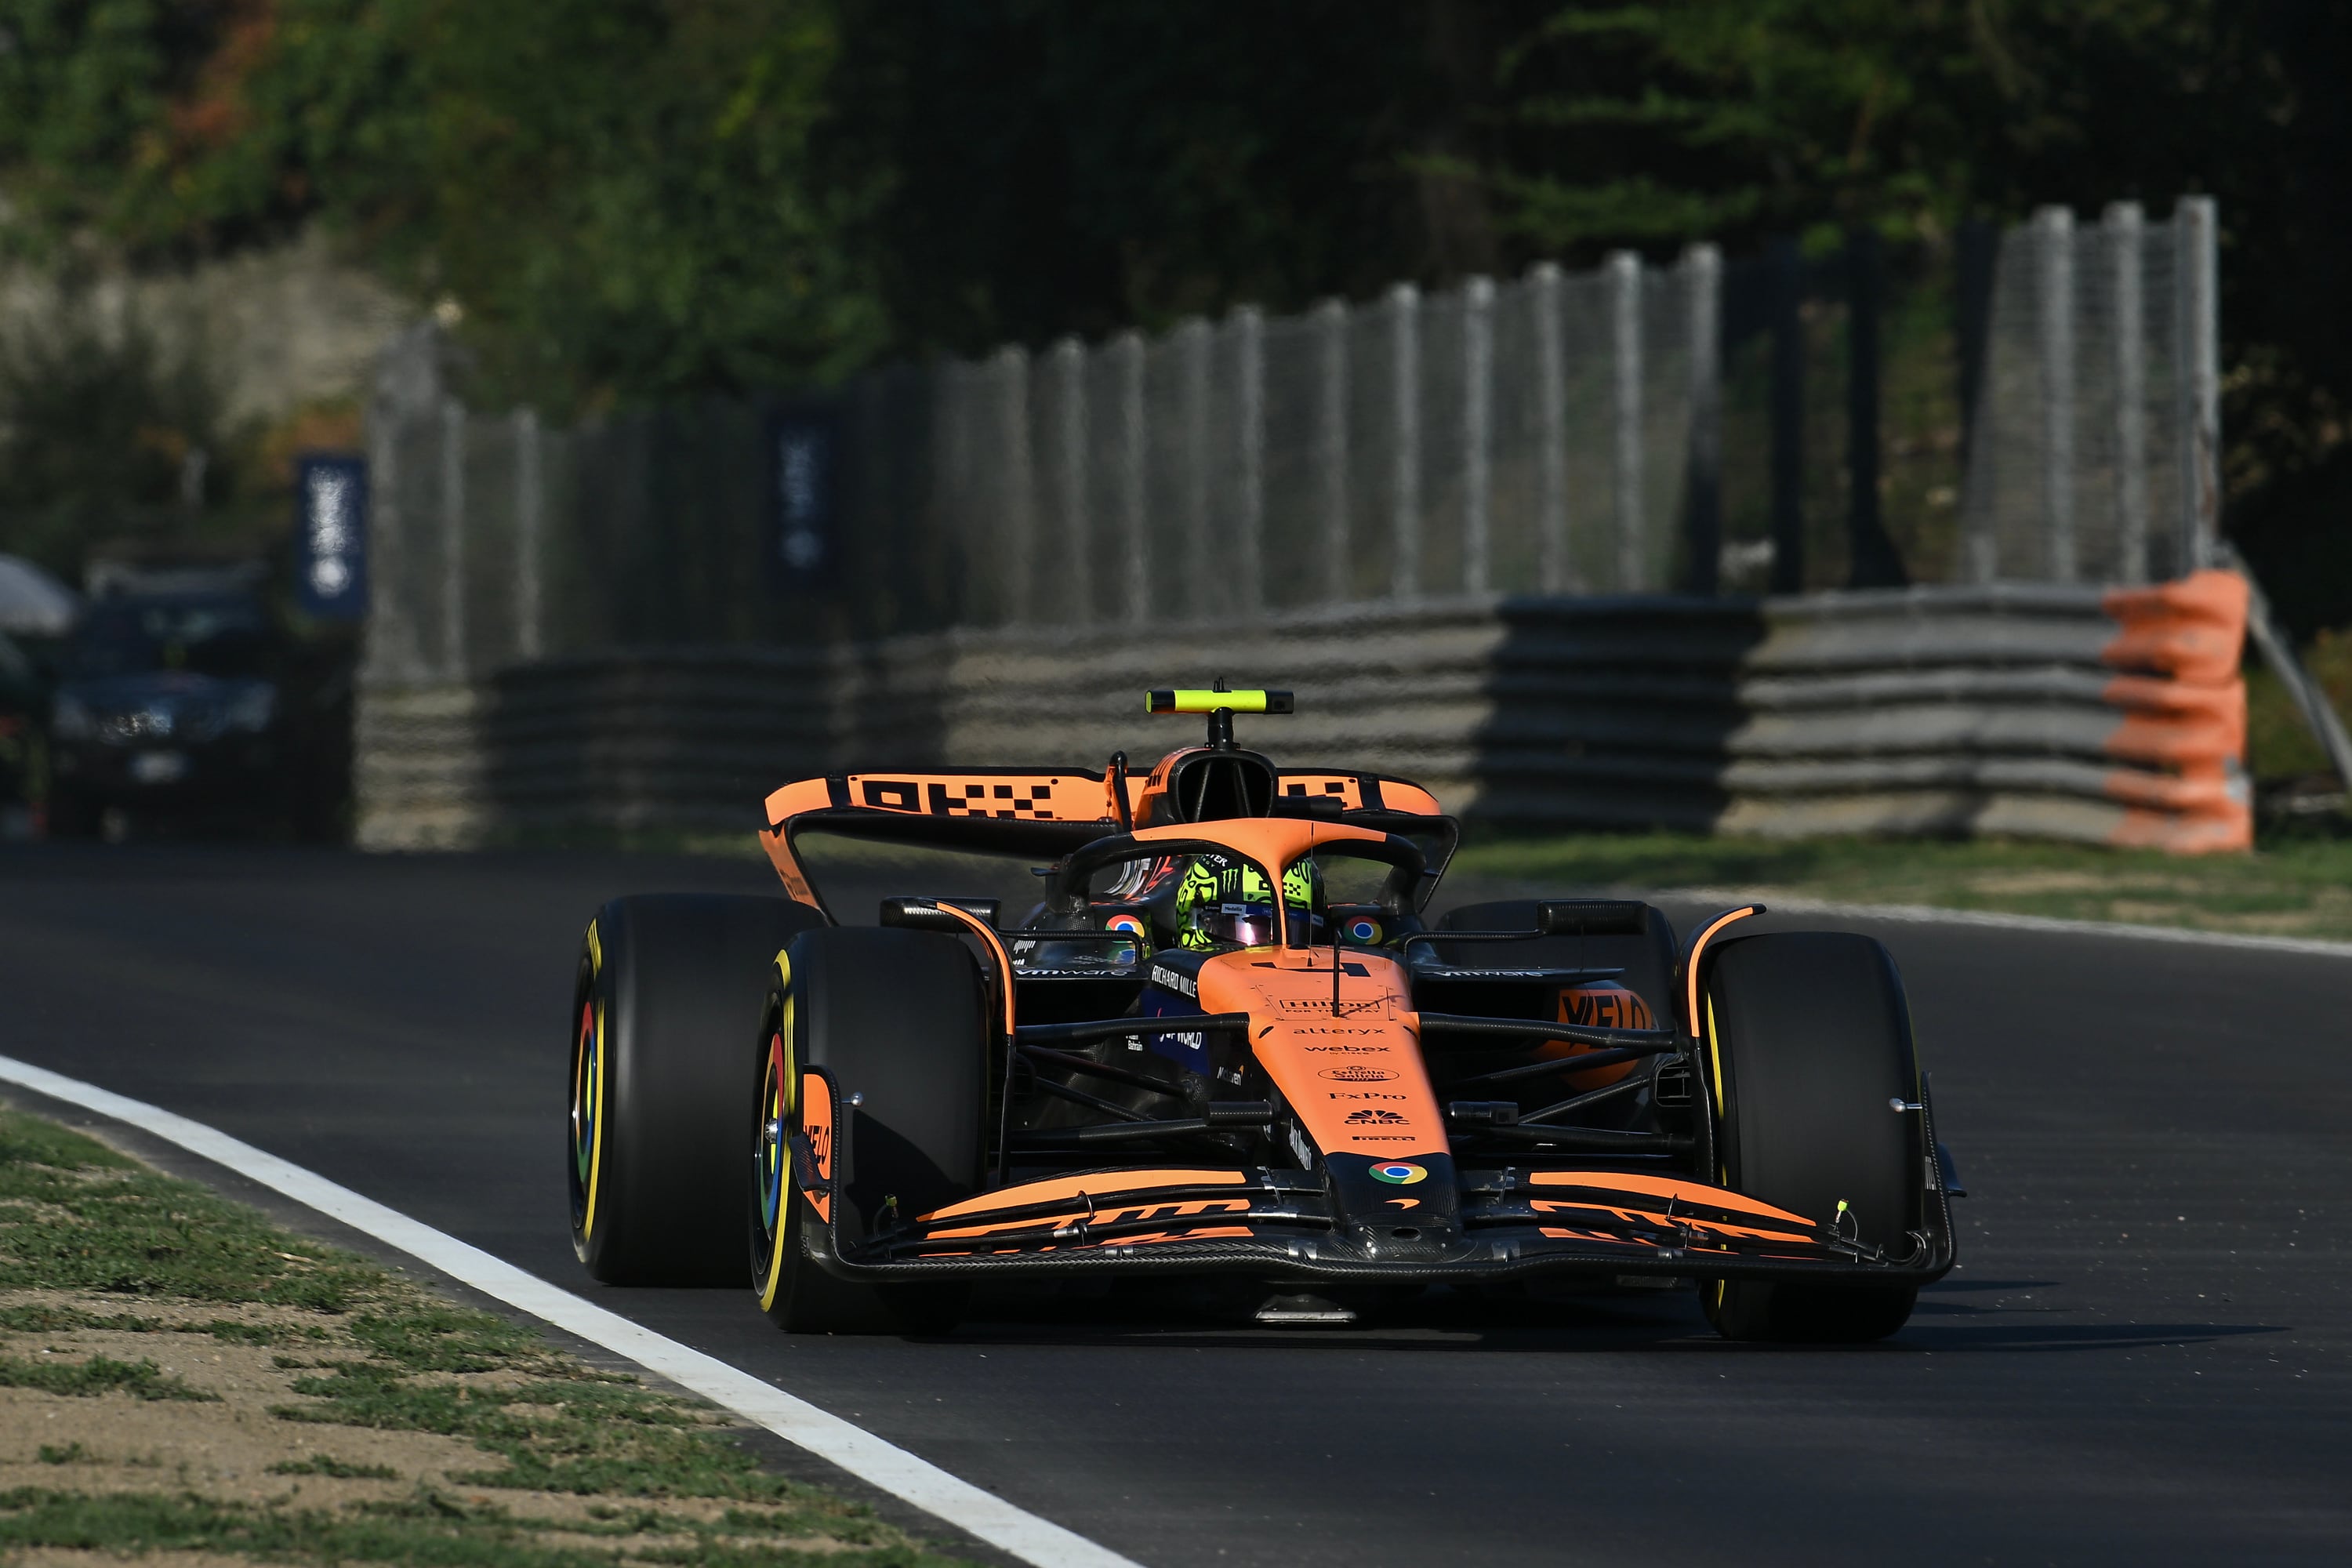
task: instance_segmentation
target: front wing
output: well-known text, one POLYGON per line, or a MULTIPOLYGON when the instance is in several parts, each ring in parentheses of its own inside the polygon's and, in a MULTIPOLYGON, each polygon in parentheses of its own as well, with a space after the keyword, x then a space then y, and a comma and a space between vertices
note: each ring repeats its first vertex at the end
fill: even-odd
MULTIPOLYGON (((1922 1225, 1898 1251, 1867 1247, 1847 1233, 1718 1186, 1651 1173, 1601 1170, 1444 1169, 1451 1163, 1430 1161, 1432 1177, 1452 1179, 1456 1213, 1443 1226, 1358 1223, 1339 1213, 1323 1179, 1307 1172, 1237 1167, 1109 1168, 1015 1184, 915 1216, 883 1215, 872 1236, 845 1235, 842 1177, 851 1155, 846 1126, 794 1136, 794 1179, 807 1199, 803 1247, 813 1260, 840 1278, 880 1282, 950 1277, 1226 1272, 1305 1281, 1477 1282, 1554 1275, 1759 1278, 1900 1287, 1927 1284, 1949 1270, 1955 1257, 1947 1191, 1931 1170, 1922 1225)), ((828 1083, 814 1098, 833 1104, 828 1083)))

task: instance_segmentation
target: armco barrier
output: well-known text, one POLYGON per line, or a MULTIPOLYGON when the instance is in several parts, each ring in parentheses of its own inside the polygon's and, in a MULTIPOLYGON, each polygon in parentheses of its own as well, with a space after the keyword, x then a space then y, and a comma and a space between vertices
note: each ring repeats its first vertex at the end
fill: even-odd
POLYGON ((2249 847, 2252 805, 2244 775, 2245 695, 2237 668, 2245 626, 2246 584, 2235 574, 2206 571, 2177 583, 2134 590, 2017 584, 1823 595, 1767 603, 1767 637, 1744 658, 1738 691, 1748 720, 1728 738, 1724 782, 1734 801, 1717 826, 1729 833, 1795 837, 1833 833, 1993 835, 2061 837, 2194 852, 2249 847))
POLYGON ((1474 600, 1301 616, 1283 625, 1202 625, 1137 639, 1116 630, 948 633, 828 650, 685 648, 577 658, 512 667, 476 684, 368 689, 359 717, 360 839, 380 848, 476 843, 571 826, 746 827, 765 793, 785 779, 858 767, 1066 761, 1097 767, 1118 748, 1140 762, 1190 738, 1190 729, 1141 713, 1145 688, 1228 676, 1296 689, 1298 716, 1260 721, 1244 734, 1290 763, 1344 763, 1420 778, 1454 809, 1491 823, 1538 828, 1664 826, 1759 835, 1998 833, 2201 850, 2243 847, 2252 824, 2241 774, 2245 709, 2235 669, 2244 584, 2217 572, 2152 589, 2116 593, 2048 586, 1919 589, 1749 602, 1662 597, 1474 600))

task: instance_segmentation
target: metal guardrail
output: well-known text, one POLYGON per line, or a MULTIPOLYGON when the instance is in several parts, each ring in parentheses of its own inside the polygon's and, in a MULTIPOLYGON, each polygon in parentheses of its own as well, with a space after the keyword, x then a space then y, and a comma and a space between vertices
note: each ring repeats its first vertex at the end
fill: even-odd
POLYGON ((1745 601, 1664 596, 1587 599, 1498 598, 1305 614, 1286 624, 1199 623, 1161 647, 1107 630, 943 633, 826 650, 652 650, 547 660, 474 682, 370 690, 359 717, 361 841, 376 847, 468 843, 563 824, 751 829, 764 794, 785 781, 853 767, 1100 762, 1176 742, 1140 712, 1138 694, 1215 649, 1214 669, 1276 676, 1297 694, 1298 714, 1258 739, 1287 762, 1343 763, 1419 778, 1455 811, 1526 827, 1664 826, 1761 834, 1995 832, 2202 850, 2250 843, 2238 652, 2246 614, 2243 580, 2213 572, 2152 589, 1938 588, 1745 601))

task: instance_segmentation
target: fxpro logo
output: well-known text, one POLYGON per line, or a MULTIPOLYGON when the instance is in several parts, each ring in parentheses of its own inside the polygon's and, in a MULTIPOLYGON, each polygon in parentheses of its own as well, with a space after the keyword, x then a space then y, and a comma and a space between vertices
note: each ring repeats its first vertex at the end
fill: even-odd
POLYGON ((1197 984, 1193 978, 1164 966, 1154 965, 1150 972, 1150 978, 1151 984, 1174 990, 1190 998, 1197 997, 1197 984))
POLYGON ((1412 1099, 1408 1094, 1373 1090, 1361 1091, 1327 1091, 1327 1099, 1333 1100, 1370 1100, 1404 1101, 1412 1099))

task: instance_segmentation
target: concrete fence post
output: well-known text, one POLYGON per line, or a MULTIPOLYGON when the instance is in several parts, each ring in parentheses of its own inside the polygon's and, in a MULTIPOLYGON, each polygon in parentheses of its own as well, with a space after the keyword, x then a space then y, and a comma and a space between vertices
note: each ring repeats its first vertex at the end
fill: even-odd
POLYGON ((537 410, 527 406, 516 409, 511 416, 511 438, 515 458, 516 555, 515 582, 516 655, 526 661, 541 658, 545 652, 543 570, 543 510, 542 431, 537 410))
POLYGON ((2214 561, 2221 541, 2220 420, 2217 222, 2215 205, 2210 197, 2183 197, 2175 212, 2179 424, 2182 498, 2177 571, 2183 574, 2214 561))
POLYGON ((1086 626, 1093 621, 1092 537, 1086 487, 1088 432, 1084 349, 1077 338, 1066 335, 1051 350, 1058 414, 1057 449, 1055 469, 1067 576, 1072 587, 1068 618, 1073 624, 1086 626))
POLYGON ((1392 538, 1391 592, 1400 601, 1419 597, 1421 542, 1420 298, 1416 286, 1400 282, 1388 294, 1391 327, 1392 459, 1391 528, 1392 538))
POLYGON ((1722 340, 1721 310, 1723 266, 1720 249, 1710 244, 1694 244, 1684 252, 1680 269, 1685 299, 1689 407, 1686 458, 1687 536, 1690 558, 1687 576, 1690 591, 1706 595, 1717 591, 1721 544, 1722 396, 1722 340))
POLYGON ((1796 240, 1782 237, 1772 243, 1769 254, 1770 344, 1769 404, 1770 437, 1770 590, 1777 594, 1797 594, 1806 586, 1807 560, 1805 516, 1806 331, 1804 310, 1808 267, 1796 240))
POLYGON ((2078 562, 2074 500, 2075 467, 2074 435, 2075 404, 2074 240, 2073 214, 2064 207, 2044 206, 2033 217, 2038 342, 2042 403, 2041 484, 2045 540, 2045 571, 2050 581, 2068 584, 2077 578, 2078 562))
POLYGON ((1172 336, 1180 359, 1181 437, 1183 447, 1181 484, 1183 537, 1182 574, 1185 585, 1185 611, 1196 619, 1211 614, 1213 585, 1217 573, 1210 542, 1210 392, 1213 339, 1207 321, 1192 317, 1181 323, 1172 336))
POLYGON ((373 603, 363 628, 365 642, 362 675, 374 683, 414 677, 418 662, 404 532, 409 510, 405 494, 407 478, 400 458, 406 412, 379 392, 370 405, 366 431, 372 513, 367 548, 373 603))
POLYGON ((1314 468, 1318 477, 1321 552, 1323 558, 1322 598, 1328 604, 1346 603, 1351 596, 1349 473, 1349 367, 1346 306, 1338 300, 1325 300, 1313 311, 1317 379, 1314 468))
POLYGON ((1463 292, 1464 329, 1463 468, 1464 475, 1462 584, 1465 594, 1484 595, 1490 585, 1490 518, 1493 435, 1493 324, 1495 289, 1492 279, 1479 275, 1467 279, 1463 292))
POLYGON ((998 426, 992 435, 1002 475, 997 539, 992 542, 1003 562, 1002 616, 1005 624, 1023 626, 1031 623, 1034 601, 1033 580, 1040 569, 1034 544, 1034 486, 1029 416, 1028 355, 1018 346, 1007 345, 996 353, 993 377, 998 426))
POLYGON ((1993 305, 2003 239, 1999 229, 1983 218, 1963 219, 1956 235, 1957 293, 1957 389, 1960 402, 1959 573, 1961 580, 1982 584, 1995 581, 1998 570, 1997 518, 1991 492, 1993 465, 1983 449, 1992 429, 1987 400, 1993 305))
POLYGON ((441 404, 440 482, 443 536, 442 580, 443 616, 440 675, 446 680, 462 681, 468 677, 466 525, 466 470, 467 412, 457 399, 447 396, 441 404))
POLYGON ((545 565, 540 531, 546 522, 546 485, 541 473, 541 434, 538 409, 514 409, 509 437, 515 442, 515 657, 533 659, 548 651, 542 617, 547 589, 540 576, 545 565))
POLYGON ((2144 216, 2138 203, 2116 202, 2105 208, 2101 227, 2106 243, 2113 302, 2112 363, 2114 381, 2113 458, 2116 469, 2113 493, 2118 574, 2123 583, 2144 584, 2149 577, 2148 543, 2149 509, 2147 455, 2146 317, 2143 283, 2144 216))
POLYGON ((1613 510, 1616 537, 1616 590, 1628 593, 1646 586, 1644 521, 1645 505, 1643 443, 1644 369, 1642 313, 1643 262, 1637 252, 1620 251, 1611 254, 1605 266, 1610 292, 1612 386, 1613 510))
POLYGON ((1534 400, 1538 429, 1536 502, 1540 586, 1547 595, 1571 592, 1578 585, 1570 553, 1568 504, 1566 381, 1561 312, 1562 275, 1557 264, 1544 261, 1529 268, 1527 278, 1534 334, 1534 400))
POLYGON ((1117 375, 1120 406, 1119 495, 1119 527, 1125 542, 1125 610, 1129 622, 1139 624, 1149 619, 1151 602, 1146 479, 1147 453, 1144 406, 1144 349, 1140 335, 1129 331, 1119 334, 1108 347, 1117 375))
POLYGON ((1237 376, 1235 416, 1237 422, 1236 584, 1241 613, 1256 615, 1264 605, 1263 530, 1264 526, 1265 380, 1263 313, 1256 306, 1243 306, 1234 312, 1232 322, 1237 376))

